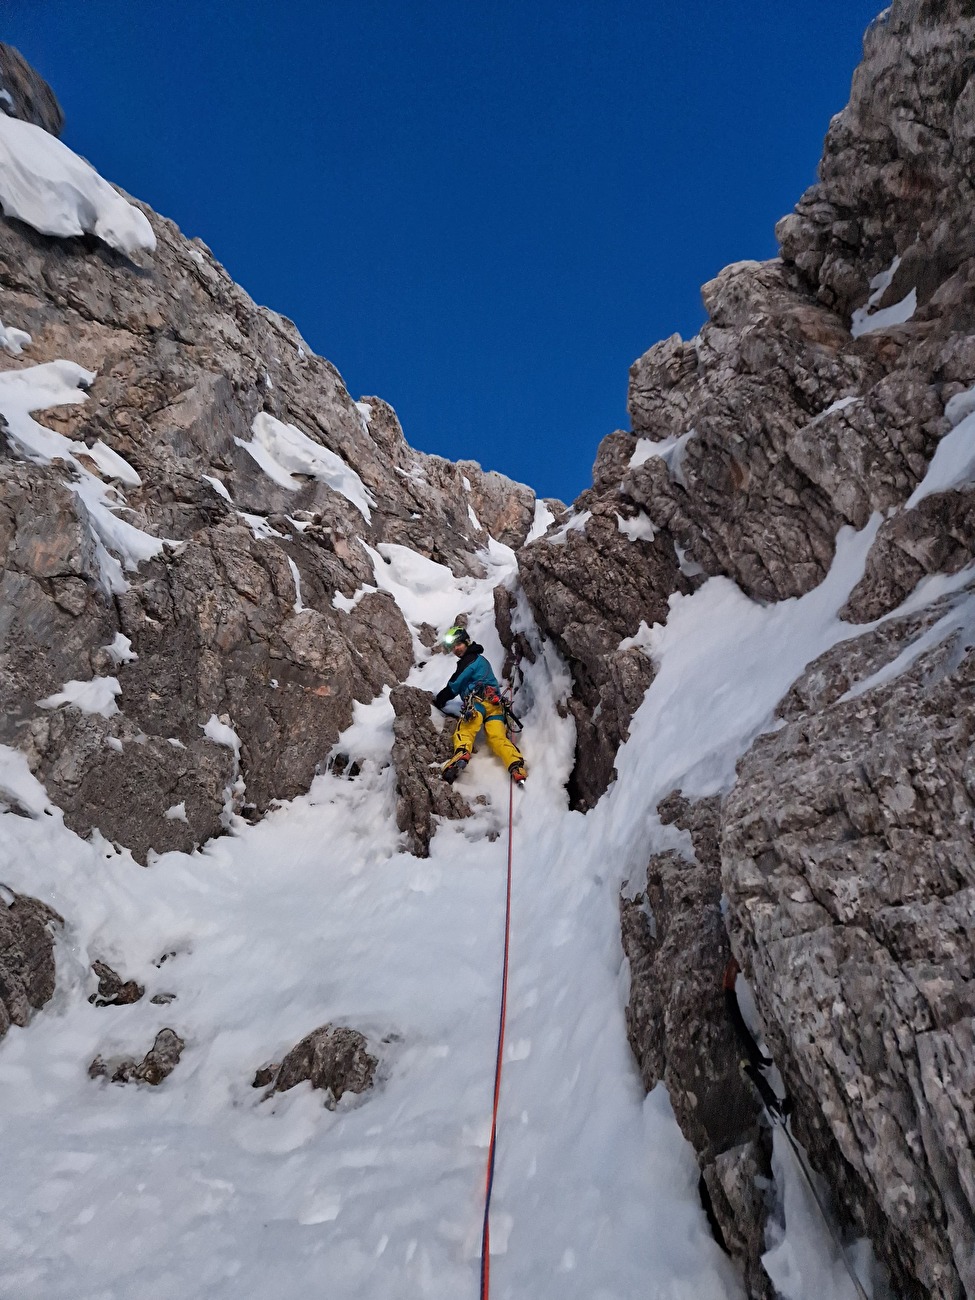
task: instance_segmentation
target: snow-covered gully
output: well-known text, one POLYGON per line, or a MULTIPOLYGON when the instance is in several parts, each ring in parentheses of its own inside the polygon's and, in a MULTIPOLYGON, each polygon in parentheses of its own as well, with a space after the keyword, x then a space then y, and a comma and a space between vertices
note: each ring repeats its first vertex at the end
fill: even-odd
MULTIPOLYGON (((0 818, 8 886, 44 896, 70 921, 59 948, 59 990, 43 1017, 8 1035, 0 1062, 5 1177, 0 1185, 0 1294, 49 1300, 124 1300, 151 1292, 206 1298, 318 1294, 366 1300, 476 1295, 485 1149, 489 1130, 504 899, 506 776, 485 754, 462 777, 468 793, 485 796, 473 819, 441 826, 425 862, 400 851, 393 816, 392 711, 385 694, 358 711, 339 747, 362 763, 355 779, 324 771, 306 795, 192 854, 167 853, 145 871, 103 841, 83 842, 63 826, 59 814, 0 818), (381 1079, 372 1091, 331 1113, 307 1087, 265 1101, 250 1085, 256 1069, 324 1021, 355 1025, 382 1049, 381 1079), (86 1062, 150 1038, 170 1024, 187 1040, 183 1061, 162 1089, 121 1089, 86 1078, 86 1062), (173 1004, 142 1002, 104 1014, 86 1002, 91 955, 103 956, 173 1004)), ((589 816, 567 810, 564 790, 574 739, 558 708, 569 678, 551 648, 543 644, 521 690, 532 779, 517 804, 508 1034, 492 1230, 492 1295, 614 1300, 647 1295, 667 1300, 739 1296, 735 1275, 711 1238, 697 1197, 697 1171, 660 1087, 645 1099, 624 1034, 627 976, 619 947, 617 891, 674 832, 656 823, 655 802, 676 784, 697 795, 728 786, 740 755, 804 663, 853 630, 835 617, 861 570, 876 523, 841 535, 831 575, 806 598, 760 607, 723 578, 672 602, 669 620, 643 638, 660 667, 618 760, 619 780, 589 816)), ((491 656, 501 658, 490 610, 493 585, 516 581, 514 554, 491 542, 485 579, 461 581, 404 548, 391 548, 383 579, 410 622, 444 625, 462 604, 491 656)), ((797 1180, 783 1167, 789 1230, 769 1261, 784 1279, 802 1269, 806 1295, 845 1297, 851 1288, 797 1180)), ((445 671, 436 655, 412 670, 410 683, 436 689, 445 671)), ((22 797, 44 806, 39 786, 22 797)))

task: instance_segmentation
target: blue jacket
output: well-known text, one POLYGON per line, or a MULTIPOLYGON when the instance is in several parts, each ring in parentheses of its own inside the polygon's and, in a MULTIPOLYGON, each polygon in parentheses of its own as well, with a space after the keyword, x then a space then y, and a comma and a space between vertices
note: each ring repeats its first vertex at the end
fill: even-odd
POLYGON ((462 699, 486 686, 498 688, 499 684, 489 663, 483 654, 483 646, 473 643, 468 647, 447 684, 435 698, 435 702, 440 708, 450 699, 458 696, 462 699))

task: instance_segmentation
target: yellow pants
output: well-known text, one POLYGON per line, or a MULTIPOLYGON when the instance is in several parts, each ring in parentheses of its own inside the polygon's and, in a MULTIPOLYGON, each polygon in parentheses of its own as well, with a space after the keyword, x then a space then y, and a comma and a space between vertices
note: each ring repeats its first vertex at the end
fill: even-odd
POLYGON ((487 705, 479 707, 475 706, 470 718, 461 718, 455 730, 453 742, 455 755, 459 752, 471 753, 477 735, 483 723, 486 736, 491 749, 501 759, 507 770, 514 763, 523 763, 523 756, 507 735, 503 711, 487 705), (482 717, 481 707, 485 710, 482 717))

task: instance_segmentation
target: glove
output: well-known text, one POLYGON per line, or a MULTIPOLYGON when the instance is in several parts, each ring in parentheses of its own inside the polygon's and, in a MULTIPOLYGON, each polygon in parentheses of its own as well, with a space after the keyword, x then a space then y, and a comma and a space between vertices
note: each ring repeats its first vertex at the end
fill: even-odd
POLYGON ((452 698, 447 688, 443 688, 438 694, 434 696, 433 703, 436 708, 442 712, 449 701, 452 698))

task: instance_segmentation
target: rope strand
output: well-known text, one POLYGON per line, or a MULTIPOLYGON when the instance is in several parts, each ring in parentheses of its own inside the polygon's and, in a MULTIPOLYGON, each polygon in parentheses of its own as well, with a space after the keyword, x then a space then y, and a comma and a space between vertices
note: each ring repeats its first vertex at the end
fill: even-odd
POLYGON ((514 781, 509 778, 509 805, 506 895, 501 1000, 491 1129, 487 1163, 485 1190, 485 1206, 482 1232, 480 1300, 488 1300, 490 1279, 490 1210, 495 1164, 498 1113, 502 1072, 506 1017, 509 960, 512 875, 514 781))

